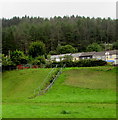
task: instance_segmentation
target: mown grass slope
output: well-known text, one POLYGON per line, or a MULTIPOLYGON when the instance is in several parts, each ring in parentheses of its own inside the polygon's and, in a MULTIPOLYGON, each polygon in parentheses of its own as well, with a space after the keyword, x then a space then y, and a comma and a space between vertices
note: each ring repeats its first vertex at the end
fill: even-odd
POLYGON ((41 102, 78 102, 99 102, 113 103, 117 100, 115 99, 116 85, 116 72, 115 68, 103 67, 92 67, 88 68, 65 68, 62 75, 60 76, 48 93, 45 94, 45 96, 41 96, 34 99, 41 102))
MULTIPOLYGON (((33 99, 29 99, 25 97, 24 101, 20 100, 18 102, 17 95, 21 93, 18 90, 18 94, 15 94, 16 98, 14 98, 14 94, 12 97, 14 100, 12 100, 8 97, 6 97, 7 93, 3 96, 3 102, 5 97, 6 99, 3 105, 3 117, 9 117, 13 118, 17 117, 24 118, 73 118, 115 118, 116 116, 116 68, 108 66, 106 67, 93 67, 71 68, 65 68, 60 76, 55 82, 51 89, 45 94, 41 96, 37 96, 37 97, 33 99)), ((7 81, 5 77, 9 74, 7 72, 3 77, 4 81, 3 88, 3 92, 7 89, 5 80, 6 81, 7 81)), ((42 69, 41 71, 43 72, 43 70, 50 72, 46 69, 42 69)), ((24 96, 20 96, 23 97, 28 93, 24 93, 24 96)), ((19 89, 14 89, 15 91, 19 89)), ((29 86, 28 83, 27 86, 29 86)), ((10 75, 9 78, 10 80, 10 75)), ((32 93, 31 91, 30 94, 32 93)))
MULTIPOLYGON (((39 85, 41 85, 41 84, 45 79, 49 73, 52 69, 24 69, 26 70, 21 70, 7 71, 3 73, 3 79, 2 83, 3 87, 3 101, 6 100, 8 100, 13 99, 18 101, 20 99, 27 99, 27 98, 32 96, 34 94, 34 90, 39 87, 44 87, 39 85)), ((49 80, 47 78, 45 83, 49 80)), ((53 71, 52 71, 50 75, 53 74, 53 71)), ((44 83, 43 85, 45 85, 44 83)))

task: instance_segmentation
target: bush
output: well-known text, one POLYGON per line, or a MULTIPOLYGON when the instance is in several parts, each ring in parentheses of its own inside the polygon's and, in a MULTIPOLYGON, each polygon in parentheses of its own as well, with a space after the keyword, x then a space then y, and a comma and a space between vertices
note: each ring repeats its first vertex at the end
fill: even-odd
POLYGON ((87 50, 89 52, 94 51, 98 52, 102 50, 102 48, 99 44, 95 43, 88 45, 87 50))
POLYGON ((18 50, 14 51, 11 53, 11 58, 10 58, 12 62, 16 65, 23 64, 27 64, 28 60, 28 57, 24 55, 25 54, 21 51, 18 50))
POLYGON ((118 49, 118 39, 117 41, 113 43, 113 49, 118 49))
POLYGON ((52 68, 52 61, 46 61, 45 67, 48 68, 52 68))
POLYGON ((45 57, 41 56, 39 56, 35 58, 41 62, 39 63, 45 64, 46 62, 45 57))
POLYGON ((31 59, 31 64, 34 65, 39 65, 47 63, 46 62, 45 58, 43 56, 39 56, 35 58, 31 58, 33 59, 29 58, 31 59))
POLYGON ((57 52, 60 54, 72 53, 77 52, 77 48, 76 50, 73 46, 69 45, 64 45, 66 46, 58 46, 57 48, 57 52))
POLYGON ((8 56, 4 56, 4 53, 2 56, 2 66, 7 66, 14 65, 10 58, 8 56))
POLYGON ((2 69, 3 71, 8 70, 16 69, 15 65, 8 56, 4 56, 4 53, 2 56, 2 69))
POLYGON ((45 46, 46 45, 42 42, 35 42, 31 43, 31 44, 29 48, 29 52, 28 50, 29 55, 33 57, 34 58, 39 56, 40 55, 44 55, 46 51, 45 46))
POLYGON ((87 67, 98 66, 102 66, 107 65, 107 62, 102 60, 90 59, 84 59, 86 60, 73 61, 69 60, 65 60, 58 62, 54 61, 56 62, 50 63, 51 64, 47 66, 50 67, 51 66, 52 67, 56 67, 54 66, 58 65, 58 67, 63 67, 65 63, 66 65, 66 67, 87 67))
POLYGON ((40 60, 34 59, 34 61, 33 59, 31 63, 33 64, 31 65, 40 65, 40 63, 41 65, 40 60))
POLYGON ((107 62, 102 60, 88 59, 84 59, 86 60, 81 60, 76 62, 75 65, 78 67, 87 67, 98 66, 102 66, 107 64, 107 62))
POLYGON ((52 55, 56 55, 57 53, 57 51, 50 51, 49 54, 52 55))

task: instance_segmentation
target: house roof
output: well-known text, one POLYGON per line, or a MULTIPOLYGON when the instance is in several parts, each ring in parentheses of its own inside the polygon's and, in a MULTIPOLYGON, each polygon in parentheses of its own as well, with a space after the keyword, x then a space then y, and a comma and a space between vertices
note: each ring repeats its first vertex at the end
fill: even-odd
POLYGON ((118 50, 110 50, 112 51, 108 51, 96 52, 89 52, 75 53, 71 53, 58 55, 53 55, 52 54, 51 59, 63 57, 67 55, 71 55, 73 57, 78 57, 91 56, 105 56, 105 53, 108 52, 109 52, 109 55, 113 55, 114 54, 118 55, 118 50))
POLYGON ((94 52, 82 52, 81 55, 81 57, 88 56, 92 56, 96 53, 94 52))
POLYGON ((56 55, 52 55, 51 57, 52 59, 57 58, 63 57, 67 55, 71 55, 71 53, 66 54, 56 55))
POLYGON ((95 52, 94 56, 105 56, 105 52, 106 54, 108 52, 109 54, 110 55, 117 54, 118 52, 118 50, 110 50, 112 51, 105 51, 99 52, 95 52))
POLYGON ((117 54, 118 54, 118 50, 113 50, 109 51, 106 52, 109 52, 110 55, 117 54))
POLYGON ((105 56, 106 51, 105 53, 105 51, 101 52, 95 52, 94 56, 105 56))
POLYGON ((74 57, 78 57, 81 56, 82 53, 74 53, 70 56, 74 57))

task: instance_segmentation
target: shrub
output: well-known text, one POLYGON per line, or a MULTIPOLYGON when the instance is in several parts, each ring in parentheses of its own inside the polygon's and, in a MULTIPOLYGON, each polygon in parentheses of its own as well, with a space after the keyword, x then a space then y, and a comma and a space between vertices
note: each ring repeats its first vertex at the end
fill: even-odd
POLYGON ((45 67, 48 68, 52 68, 52 61, 46 61, 45 67))
POLYGON ((31 64, 32 62, 32 65, 40 65, 41 64, 40 60, 36 59, 32 60, 31 64))
POLYGON ((102 48, 99 44, 95 43, 88 45, 87 50, 87 51, 92 52, 90 51, 94 51, 98 52, 102 50, 102 48))
POLYGON ((107 62, 102 60, 90 59, 87 59, 83 60, 77 61, 75 65, 78 67, 87 67, 98 66, 102 66, 107 64, 107 62))
POLYGON ((4 53, 2 56, 2 69, 3 71, 8 70, 16 69, 15 65, 8 56, 4 56, 4 53))
POLYGON ((59 46, 57 47, 57 51, 59 54, 72 53, 77 52, 77 51, 73 46, 69 45, 64 45, 66 46, 59 46))
POLYGON ((52 55, 56 55, 57 53, 57 51, 50 51, 49 54, 52 55))
POLYGON ((45 58, 43 56, 39 56, 31 59, 30 57, 31 62, 30 60, 30 63, 33 65, 38 65, 43 66, 41 65, 46 63, 46 62, 45 58))
POLYGON ((23 52, 18 50, 11 52, 11 62, 12 60, 15 65, 23 64, 27 64, 28 58, 29 57, 25 56, 23 52))
POLYGON ((14 65, 10 58, 8 56, 4 56, 4 53, 2 56, 2 66, 7 66, 14 65))
POLYGON ((45 64, 46 62, 45 57, 41 56, 39 56, 35 58, 41 62, 39 63, 45 64))
POLYGON ((29 55, 33 57, 34 58, 39 56, 40 55, 44 55, 46 51, 45 48, 45 44, 42 42, 35 42, 31 43, 31 44, 29 48, 29 52, 28 50, 29 55))
POLYGON ((49 66, 56 67, 54 66, 58 65, 58 67, 63 67, 65 63, 66 65, 66 67, 86 67, 99 66, 103 66, 107 64, 107 62, 102 60, 90 59, 85 59, 83 60, 73 61, 69 60, 65 60, 58 62, 54 61, 53 63, 49 63, 51 64, 47 66, 49 66))
POLYGON ((113 49, 118 49, 118 39, 117 41, 113 43, 113 49))

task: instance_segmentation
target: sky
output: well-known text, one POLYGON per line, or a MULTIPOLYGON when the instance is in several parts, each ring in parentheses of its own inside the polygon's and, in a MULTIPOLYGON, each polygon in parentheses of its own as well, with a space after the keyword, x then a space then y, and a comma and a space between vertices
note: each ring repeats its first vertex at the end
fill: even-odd
POLYGON ((21 17, 26 15, 29 16, 38 17, 36 16, 43 17, 48 17, 48 18, 56 16, 66 16, 76 15, 88 17, 97 17, 106 18, 110 17, 113 19, 117 18, 116 17, 116 0, 99 0, 89 1, 85 0, 81 1, 82 0, 78 1, 75 0, 71 1, 72 0, 66 1, 68 0, 62 1, 62 0, 55 2, 52 0, 48 0, 50 1, 43 0, 43 2, 40 0, 29 0, 31 1, 26 0, 22 1, 24 0, 8 0, 10 1, 5 0, 3 1, 1 1, 1 6, 0 8, 2 12, 0 14, 0 18, 11 18, 15 16, 17 16, 21 17))

